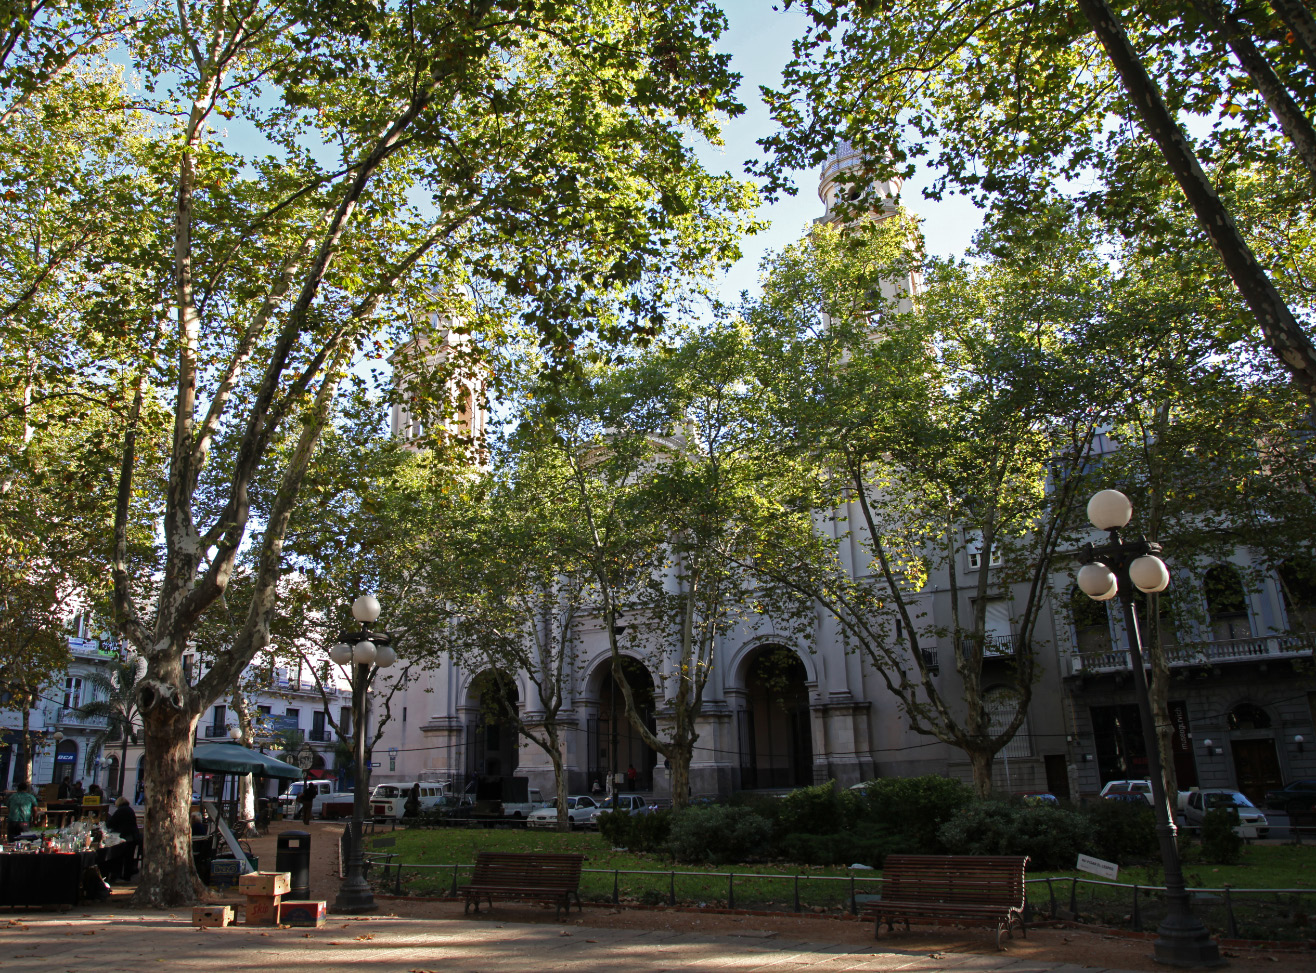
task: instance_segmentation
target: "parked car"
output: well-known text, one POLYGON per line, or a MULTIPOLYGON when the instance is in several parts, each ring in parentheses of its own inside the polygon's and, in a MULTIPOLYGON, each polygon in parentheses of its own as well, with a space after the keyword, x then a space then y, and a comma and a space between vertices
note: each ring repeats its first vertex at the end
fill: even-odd
MULTIPOLYGON (((571 829, 587 827, 595 811, 599 808, 599 801, 588 795, 567 796, 567 811, 571 829)), ((556 801, 552 805, 532 811, 527 818, 527 828, 554 829, 558 823, 556 801)))
POLYGON ((1239 828, 1235 830, 1245 834, 1244 828, 1255 828, 1256 837, 1266 837, 1269 832, 1268 820, 1243 794, 1233 790, 1208 788, 1189 793, 1184 812, 1185 821, 1190 828, 1200 829, 1207 812, 1219 808, 1233 807, 1237 809, 1239 820, 1239 828))
POLYGON ((1106 783, 1099 795, 1104 799, 1125 800, 1153 805, 1151 785, 1150 780, 1113 780, 1106 783))
POLYGON ((590 814, 586 826, 598 829, 597 817, 602 813, 616 811, 631 813, 641 812, 647 809, 648 803, 645 798, 637 794, 618 794, 601 802, 590 814))
POLYGON ((1316 780, 1307 779, 1293 781, 1281 789, 1266 792, 1264 802, 1267 808, 1286 812, 1299 811, 1316 811, 1316 780))
POLYGON ((294 781, 289 787, 278 799, 278 804, 285 814, 294 816, 300 813, 299 798, 304 787, 309 788, 313 791, 317 799, 334 793, 334 782, 329 780, 315 779, 306 781, 294 781))
POLYGON ((1058 798, 1053 794, 1046 792, 1021 793, 1020 799, 1025 805, 1040 806, 1048 805, 1051 806, 1058 806, 1060 802, 1058 798))
MULTIPOLYGON (((380 784, 373 789, 370 797, 371 815, 375 820, 402 820, 405 815, 405 806, 415 782, 404 782, 400 783, 380 784)), ((421 812, 442 802, 445 796, 451 795, 450 785, 445 782, 418 782, 420 790, 419 799, 421 812)))

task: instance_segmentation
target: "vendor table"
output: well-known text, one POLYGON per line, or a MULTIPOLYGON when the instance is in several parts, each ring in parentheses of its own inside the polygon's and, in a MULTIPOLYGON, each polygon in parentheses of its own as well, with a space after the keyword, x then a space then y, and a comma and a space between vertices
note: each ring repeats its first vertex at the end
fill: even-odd
POLYGON ((97 851, 65 853, 0 854, 0 905, 23 906, 62 905, 77 906, 82 899, 84 873, 88 867, 97 864, 97 851))

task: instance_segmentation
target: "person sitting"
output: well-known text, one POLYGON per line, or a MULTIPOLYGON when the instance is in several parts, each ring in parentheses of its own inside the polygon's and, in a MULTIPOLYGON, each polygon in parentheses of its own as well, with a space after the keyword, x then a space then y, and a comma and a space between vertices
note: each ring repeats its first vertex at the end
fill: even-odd
POLYGON ((191 824, 191 834, 195 837, 203 837, 207 835, 208 829, 206 824, 200 811, 192 811, 190 816, 191 824))
POLYGON ((118 834, 129 844, 118 876, 125 881, 131 880, 136 873, 136 863, 141 845, 141 834, 137 821, 136 813, 126 797, 121 796, 117 801, 114 809, 106 823, 107 827, 118 834))
POLYGON ((75 803, 81 805, 84 794, 84 789, 81 780, 76 780, 71 783, 69 798, 75 803))
POLYGON ((70 776, 66 775, 60 780, 58 788, 57 797, 58 801, 68 801, 71 797, 72 789, 70 776))
POLYGON ((104 803, 104 795, 101 786, 97 783, 93 782, 87 789, 86 794, 87 796, 96 798, 98 803, 104 803))
POLYGON ((9 796, 7 804, 8 841, 13 842, 33 823, 38 800, 30 791, 27 782, 19 782, 14 793, 9 796))

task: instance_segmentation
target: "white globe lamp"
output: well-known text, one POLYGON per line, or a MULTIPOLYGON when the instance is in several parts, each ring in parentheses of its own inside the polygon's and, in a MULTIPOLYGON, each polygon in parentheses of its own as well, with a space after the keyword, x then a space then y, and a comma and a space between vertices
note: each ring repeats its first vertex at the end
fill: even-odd
POLYGON ((379 667, 384 668, 391 666, 396 660, 397 657, 395 652, 389 645, 385 644, 376 646, 375 664, 379 667))
POLYGON ((358 664, 370 664, 376 659, 377 651, 375 644, 368 640, 362 640, 355 645, 352 650, 352 661, 358 664))
POLYGON ((1097 492, 1090 500, 1087 506, 1087 513, 1090 521, 1097 529, 1107 531, 1124 527, 1131 521, 1133 510, 1130 500, 1120 491, 1110 489, 1097 492))
POLYGON ((241 738, 242 734, 240 727, 234 726, 229 729, 229 735, 232 740, 237 741, 241 738))
POLYGON ((1081 590, 1091 598, 1098 601, 1104 601, 1109 600, 1115 596, 1118 590, 1118 584, 1116 576, 1112 570, 1104 564, 1098 563, 1091 563, 1081 567, 1077 576, 1077 582, 1081 590))
POLYGON ((1154 555, 1144 555, 1133 560, 1129 566, 1129 578, 1137 588, 1145 593, 1157 593, 1163 591, 1168 587, 1170 580, 1168 568, 1162 560, 1154 555))
POLYGON ((338 664, 343 665, 350 663, 353 657, 353 650, 352 646, 342 642, 338 642, 330 647, 329 654, 332 661, 338 664))
POLYGON ((359 623, 368 624, 375 622, 378 618, 381 610, 378 600, 372 595, 362 595, 355 600, 352 606, 352 615, 359 623))

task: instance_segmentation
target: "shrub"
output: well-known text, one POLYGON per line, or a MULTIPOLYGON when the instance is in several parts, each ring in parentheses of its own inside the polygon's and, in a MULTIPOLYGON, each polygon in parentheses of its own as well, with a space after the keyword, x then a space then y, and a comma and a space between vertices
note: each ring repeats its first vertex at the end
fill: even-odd
POLYGON ((671 815, 667 851, 682 862, 722 864, 740 862, 762 856, 770 846, 773 825, 765 817, 746 808, 732 806, 689 807, 671 815))
POLYGON ((1203 818, 1201 833, 1201 843, 1203 859, 1219 864, 1234 864, 1240 859, 1244 839, 1235 831, 1239 824, 1237 809, 1231 806, 1215 808, 1207 811, 1203 818))
POLYGON ((653 853, 663 850, 668 838, 672 813, 671 809, 642 814, 633 814, 625 811, 601 812, 595 819, 602 836, 615 847, 623 847, 633 852, 653 853))
POLYGON ((852 828, 858 820, 861 800, 855 791, 837 790, 834 782, 796 789, 775 802, 770 814, 777 836, 803 835, 833 835, 852 828))
POLYGON ((919 853, 937 853, 945 850, 938 837, 940 827, 953 818, 958 811, 975 800, 972 789, 959 781, 939 776, 931 775, 911 778, 884 778, 869 783, 859 797, 856 808, 861 830, 886 836, 893 852, 898 850, 919 853))
POLYGON ((1102 859, 1123 864, 1157 857, 1157 842, 1154 813, 1150 805, 1121 801, 1097 800, 1087 805, 1083 811, 1092 829, 1092 845, 1084 852, 1102 859))
POLYGON ((939 839, 949 852, 956 854, 992 855, 1027 855, 1033 869, 1071 868, 1077 855, 1092 845, 1092 828, 1083 816, 1073 811, 1046 805, 1028 805, 991 801, 980 801, 962 809, 938 831, 939 839))

